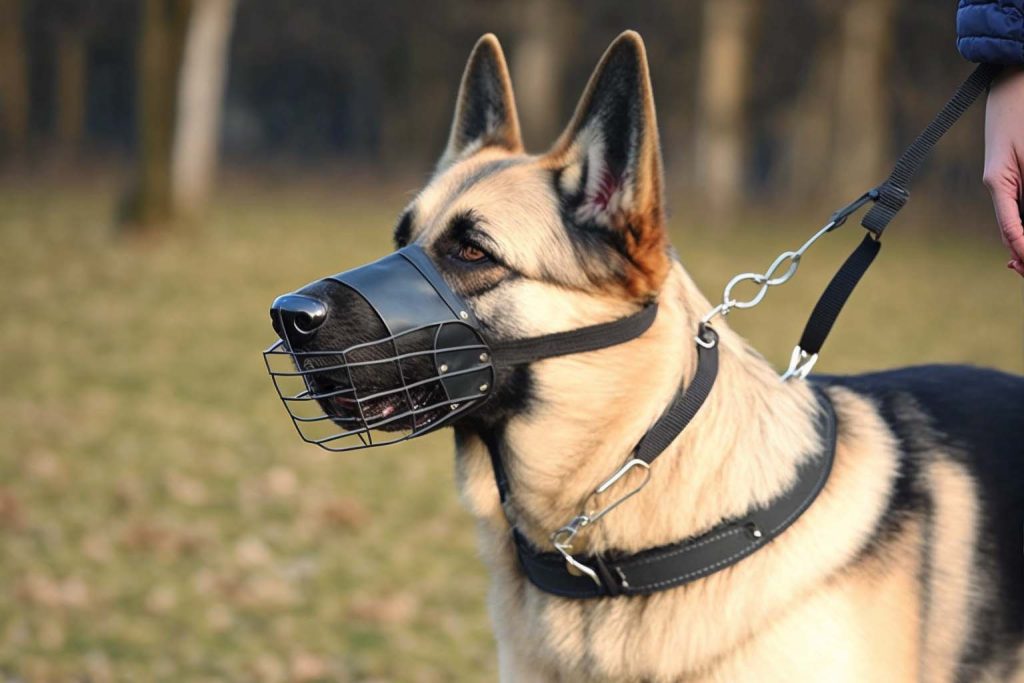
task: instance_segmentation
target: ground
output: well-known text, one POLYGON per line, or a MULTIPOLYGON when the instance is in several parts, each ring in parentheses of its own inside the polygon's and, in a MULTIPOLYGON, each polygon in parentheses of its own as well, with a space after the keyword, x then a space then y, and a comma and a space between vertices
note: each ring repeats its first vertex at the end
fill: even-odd
MULTIPOLYGON (((4 319, 0 342, 0 549, 0 680, 67 681, 494 680, 497 663, 485 611, 486 575, 476 555, 472 521, 457 503, 449 433, 393 448, 333 456, 299 440, 272 389, 259 352, 273 340, 266 308, 275 295, 383 254, 390 248, 390 228, 409 195, 401 190, 352 190, 273 182, 236 184, 217 202, 206 225, 161 238, 115 239, 111 221, 118 183, 98 180, 67 185, 12 182, 0 188, 0 309, 4 319)), ((878 262, 835 329, 818 369, 840 373, 922 362, 969 362, 1021 372, 1024 367, 1021 285, 1006 271, 989 214, 978 213, 983 225, 939 233, 896 222, 878 262)), ((684 262, 713 298, 734 272, 764 269, 782 249, 795 248, 822 221, 811 219, 780 226, 756 223, 722 235, 698 226, 673 225, 673 238, 684 262)), ((853 224, 815 248, 792 283, 772 291, 758 310, 735 313, 731 319, 770 359, 783 366, 819 291, 861 235, 853 224)))

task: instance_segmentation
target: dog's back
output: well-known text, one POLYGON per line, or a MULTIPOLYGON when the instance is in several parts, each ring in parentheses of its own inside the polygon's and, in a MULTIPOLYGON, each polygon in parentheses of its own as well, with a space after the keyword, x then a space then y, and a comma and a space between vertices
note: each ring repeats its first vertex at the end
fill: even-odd
POLYGON ((818 383, 842 387, 871 398, 899 441, 901 454, 900 471, 887 509, 868 552, 881 552, 907 521, 920 520, 925 530, 921 543, 922 620, 927 634, 937 619, 960 618, 965 626, 963 643, 959 643, 959 680, 975 680, 984 672, 1000 680, 1011 671, 1024 635, 1024 413, 1024 378, 995 371, 969 367, 931 365, 849 377, 818 377, 818 383), (951 557, 959 567, 969 567, 962 614, 951 615, 941 607, 957 589, 949 587, 951 557), (950 519, 962 523, 965 534, 945 534, 950 519))

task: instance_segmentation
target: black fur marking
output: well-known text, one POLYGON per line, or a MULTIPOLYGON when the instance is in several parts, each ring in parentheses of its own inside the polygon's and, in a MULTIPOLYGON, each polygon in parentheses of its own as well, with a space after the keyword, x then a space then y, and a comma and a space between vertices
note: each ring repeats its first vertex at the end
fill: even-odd
POLYGON ((449 222, 446 238, 457 244, 464 244, 480 220, 477 214, 470 210, 455 215, 449 222))
POLYGON ((926 366, 853 377, 818 377, 819 382, 843 386, 875 400, 881 414, 900 439, 903 469, 873 546, 882 545, 887 532, 909 514, 931 514, 931 503, 922 500, 925 484, 920 480, 921 468, 934 451, 920 448, 921 427, 916 420, 908 420, 905 408, 908 397, 927 416, 932 435, 942 440, 936 446, 951 457, 971 475, 978 492, 980 515, 975 564, 975 581, 990 584, 988 602, 980 604, 972 622, 974 628, 959 667, 958 680, 975 680, 983 667, 1010 655, 1024 637, 1024 428, 1020 413, 1024 407, 1024 379, 999 372, 960 366, 926 366))
POLYGON ((413 221, 413 208, 405 210, 399 219, 393 233, 393 240, 397 250, 407 246, 411 237, 411 232, 413 221))

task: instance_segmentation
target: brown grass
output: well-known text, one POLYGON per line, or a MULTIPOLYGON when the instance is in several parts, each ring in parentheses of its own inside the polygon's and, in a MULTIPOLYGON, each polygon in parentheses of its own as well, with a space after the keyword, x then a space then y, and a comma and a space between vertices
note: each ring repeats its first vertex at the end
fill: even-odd
MULTIPOLYGON (((98 189, 17 186, 0 190, 1 349, 0 531, 0 679, 109 681, 493 680, 496 668, 485 608, 486 576, 475 554, 472 522, 456 503, 447 433, 385 450, 333 456, 299 442, 271 388, 259 353, 272 339, 266 308, 276 294, 388 251, 392 221, 407 198, 398 191, 331 193, 294 186, 236 188, 217 205, 206 227, 175 236, 118 243, 109 224, 114 193, 101 185, 98 189)), ((846 371, 920 362, 971 362, 1020 371, 1024 368, 1020 285, 1004 270, 998 245, 973 233, 936 235, 895 227, 875 268, 837 327, 820 369, 846 371)), ((758 310, 734 315, 733 322, 781 365, 820 289, 859 236, 852 226, 811 254, 794 282, 772 293, 758 310)), ((777 251, 797 246, 815 225, 806 221, 790 230, 761 224, 720 237, 691 227, 673 234, 680 255, 713 297, 733 272, 765 268, 777 251)))

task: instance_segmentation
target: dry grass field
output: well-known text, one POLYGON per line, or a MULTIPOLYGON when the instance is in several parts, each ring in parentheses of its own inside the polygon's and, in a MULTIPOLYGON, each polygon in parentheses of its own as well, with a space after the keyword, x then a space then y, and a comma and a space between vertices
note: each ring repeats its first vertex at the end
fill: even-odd
MULTIPOLYGON (((495 678, 494 648, 485 611, 486 575, 476 555, 473 524, 456 499, 449 434, 443 433, 399 447, 334 456, 298 441, 266 376, 260 351, 273 340, 266 309, 274 295, 387 252, 391 226, 408 196, 401 190, 335 192, 289 184, 243 185, 225 192, 205 226, 158 239, 115 240, 111 226, 114 183, 99 181, 63 187, 18 183, 0 190, 0 416, 0 681, 487 681, 495 678)), ((877 264, 836 328, 818 369, 840 373, 919 362, 968 362, 1024 371, 1022 289, 1006 270, 992 225, 956 234, 896 223, 877 264)), ((786 361, 813 301, 861 232, 852 224, 812 252, 794 281, 772 292, 758 310, 733 315, 731 321, 780 365, 786 361)), ((818 219, 789 226, 751 225, 723 236, 692 226, 673 225, 675 245, 705 291, 714 296, 736 271, 763 269, 781 249, 798 247, 818 219)))

